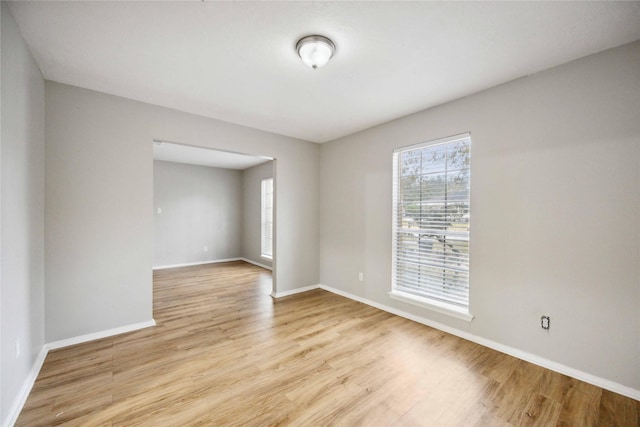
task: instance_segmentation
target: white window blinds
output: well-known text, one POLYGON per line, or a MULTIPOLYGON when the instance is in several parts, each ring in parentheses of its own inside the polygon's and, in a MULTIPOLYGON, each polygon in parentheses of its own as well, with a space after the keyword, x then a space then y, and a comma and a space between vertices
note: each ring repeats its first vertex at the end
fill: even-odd
POLYGON ((272 249, 273 245, 273 178, 262 179, 261 226, 261 256, 268 258, 272 258, 273 253, 272 249))
POLYGON ((432 142, 395 150, 393 156, 393 265, 392 290, 441 305, 450 306, 454 309, 468 313, 469 283, 470 176, 470 155, 471 141, 469 133, 432 142))

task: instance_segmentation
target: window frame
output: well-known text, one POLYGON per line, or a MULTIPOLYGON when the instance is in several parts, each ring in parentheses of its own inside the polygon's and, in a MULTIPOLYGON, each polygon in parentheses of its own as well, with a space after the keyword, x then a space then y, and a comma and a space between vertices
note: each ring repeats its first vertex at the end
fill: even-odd
MULTIPOLYGON (((398 286, 397 280, 398 266, 402 261, 406 262, 405 258, 399 259, 398 254, 399 235, 402 228, 398 222, 399 206, 402 202, 400 193, 401 183, 401 168, 400 164, 402 154, 408 152, 422 150, 428 147, 453 143, 468 139, 469 149, 469 162, 467 167, 469 180, 467 187, 468 196, 465 200, 468 205, 469 224, 466 239, 468 250, 468 256, 470 255, 471 239, 470 229, 471 193, 471 152, 472 142, 470 132, 397 148, 393 150, 392 189, 392 274, 390 298, 468 321, 472 321, 473 317, 470 312, 470 273, 467 278, 467 296, 466 305, 449 301, 444 298, 434 298, 407 291, 406 287, 398 286)), ((419 171, 420 176, 425 174, 425 169, 421 163, 419 171)), ((470 256, 466 261, 466 267, 470 270, 470 256)), ((428 199, 421 197, 419 203, 426 203, 428 199)), ((448 178, 448 171, 445 167, 444 176, 448 178)))
POLYGON ((273 177, 269 177, 261 180, 261 245, 260 249, 261 257, 268 260, 273 260, 273 233, 274 185, 273 177), (268 219, 267 205, 266 201, 270 201, 270 210, 271 214, 268 219), (270 233, 267 232, 267 228, 269 228, 270 233), (266 250, 268 244, 268 251, 264 251, 266 250), (266 199, 270 196, 270 200, 266 199), (266 235, 270 234, 270 237, 266 235))

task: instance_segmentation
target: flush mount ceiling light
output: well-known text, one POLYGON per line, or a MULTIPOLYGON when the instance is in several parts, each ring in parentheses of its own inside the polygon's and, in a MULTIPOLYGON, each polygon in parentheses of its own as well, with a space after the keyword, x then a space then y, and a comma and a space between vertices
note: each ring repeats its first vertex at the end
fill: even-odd
POLYGON ((335 45, 331 40, 326 37, 318 35, 312 35, 303 38, 298 41, 296 45, 296 49, 299 56, 306 65, 314 69, 320 68, 328 62, 334 54, 336 49, 335 45))

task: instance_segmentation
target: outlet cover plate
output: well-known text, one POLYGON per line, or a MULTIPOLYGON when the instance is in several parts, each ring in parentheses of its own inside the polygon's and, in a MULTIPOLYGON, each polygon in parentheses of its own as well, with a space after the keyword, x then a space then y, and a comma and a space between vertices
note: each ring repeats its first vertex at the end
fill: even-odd
POLYGON ((549 330, 550 328, 550 317, 548 316, 542 316, 541 319, 541 327, 546 330, 549 330))

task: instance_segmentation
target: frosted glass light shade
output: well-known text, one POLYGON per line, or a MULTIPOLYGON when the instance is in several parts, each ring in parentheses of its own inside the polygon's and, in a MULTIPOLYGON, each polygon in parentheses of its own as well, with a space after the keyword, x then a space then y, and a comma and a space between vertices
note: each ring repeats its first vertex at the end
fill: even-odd
POLYGON ((296 48, 299 56, 306 65, 314 69, 320 68, 328 63, 335 51, 335 45, 331 40, 323 36, 314 35, 305 37, 298 41, 296 48))

